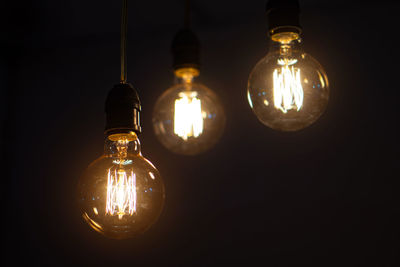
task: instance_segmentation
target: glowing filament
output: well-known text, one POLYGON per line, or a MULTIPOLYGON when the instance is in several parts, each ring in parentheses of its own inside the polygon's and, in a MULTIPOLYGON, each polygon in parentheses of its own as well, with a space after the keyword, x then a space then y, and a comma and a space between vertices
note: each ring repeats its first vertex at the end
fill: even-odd
POLYGON ((294 60, 278 60, 278 64, 283 66, 279 69, 275 69, 273 75, 273 88, 274 104, 275 108, 280 109, 283 113, 287 113, 288 110, 295 109, 298 111, 301 109, 303 102, 303 89, 301 84, 300 75, 300 69, 296 68, 293 66, 288 67, 298 61, 294 60))
POLYGON ((180 94, 181 98, 175 100, 174 127, 174 133, 179 136, 184 140, 186 140, 190 137, 198 137, 203 131, 203 119, 201 107, 201 102, 198 98, 191 96, 190 98, 185 94, 180 94))
POLYGON ((134 212, 136 212, 137 196, 136 191, 136 176, 132 171, 128 176, 125 170, 121 169, 112 171, 110 169, 108 172, 107 194, 106 209, 106 214, 114 215, 118 215, 118 219, 122 219, 123 215, 133 215, 134 212))

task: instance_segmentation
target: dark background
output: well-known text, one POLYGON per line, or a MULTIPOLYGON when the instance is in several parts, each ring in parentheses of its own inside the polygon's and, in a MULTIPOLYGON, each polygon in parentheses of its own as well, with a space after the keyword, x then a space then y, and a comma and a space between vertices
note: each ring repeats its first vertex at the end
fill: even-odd
POLYGON ((108 91, 119 79, 119 59, 120 1, 10 1, 2 4, 1 60, 2 180, 2 208, 3 253, 10 257, 12 267, 25 260, 31 265, 75 266, 205 266, 226 264, 248 266, 399 266, 399 164, 398 123, 399 57, 398 40, 400 1, 301 1, 304 49, 323 65, 329 77, 331 93, 329 105, 323 116, 312 126, 295 133, 276 132, 262 125, 253 114, 246 100, 247 79, 252 67, 268 52, 264 9, 266 0, 248 1, 193 0, 192 25, 202 43, 202 74, 199 80, 220 95, 227 115, 227 124, 220 142, 209 152, 193 158, 171 154, 156 140, 151 123, 152 110, 157 97, 172 84, 170 44, 174 35, 183 25, 184 2, 180 0, 168 1, 129 1, 128 78, 139 90, 142 101, 142 151, 157 167, 165 180, 166 204, 160 219, 147 233, 134 239, 118 241, 108 239, 93 231, 81 218, 74 199, 77 180, 87 165, 101 155, 103 147, 104 101, 108 91))

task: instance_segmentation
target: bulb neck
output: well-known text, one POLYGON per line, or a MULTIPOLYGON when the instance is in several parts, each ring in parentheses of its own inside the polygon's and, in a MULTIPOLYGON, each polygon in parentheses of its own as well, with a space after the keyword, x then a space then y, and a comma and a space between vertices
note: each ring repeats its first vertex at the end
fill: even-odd
POLYGON ((294 51, 301 51, 301 39, 299 38, 300 39, 296 39, 289 42, 285 41, 278 41, 271 39, 270 46, 270 53, 276 53, 283 57, 290 57, 294 51))
POLYGON ((174 75, 175 73, 176 80, 178 84, 190 85, 191 84, 194 82, 195 77, 198 77, 200 73, 199 69, 195 68, 180 68, 176 70, 175 69, 174 75))
POLYGON ((136 134, 133 131, 125 133, 116 133, 107 135, 105 139, 104 150, 104 155, 117 159, 121 165, 130 155, 141 155, 141 149, 140 142, 136 134))
POLYGON ((282 45, 292 45, 296 43, 300 43, 301 39, 301 35, 299 33, 293 32, 280 32, 282 33, 278 33, 271 35, 270 34, 270 39, 274 42, 276 42, 282 45))

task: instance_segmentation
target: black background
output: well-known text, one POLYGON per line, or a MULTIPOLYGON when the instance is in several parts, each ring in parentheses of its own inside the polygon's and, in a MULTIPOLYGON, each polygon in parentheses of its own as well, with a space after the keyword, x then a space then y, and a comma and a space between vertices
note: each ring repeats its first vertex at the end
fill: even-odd
POLYGON ((151 123, 152 110, 157 97, 172 84, 170 44, 174 35, 183 25, 184 1, 129 1, 128 78, 139 90, 142 102, 142 151, 157 167, 165 180, 166 204, 160 219, 148 232, 134 239, 120 241, 107 239, 92 230, 83 221, 75 205, 75 188, 80 175, 88 164, 101 155, 103 147, 104 101, 108 90, 119 81, 119 59, 120 1, 31 1, 12 1, 2 4, 1 62, 2 176, 2 212, 3 250, 12 260, 10 266, 26 260, 33 265, 72 266, 205 266, 226 264, 248 266, 399 266, 399 189, 398 100, 396 93, 400 89, 398 36, 400 4, 396 1, 301 1, 304 48, 324 66, 329 78, 331 92, 329 105, 323 116, 312 126, 295 133, 276 132, 262 125, 253 114, 246 100, 247 79, 252 67, 268 52, 264 0, 250 1, 193 1, 192 24, 202 43, 202 74, 199 80, 220 95, 227 115, 226 129, 219 143, 207 153, 192 158, 171 154, 156 140, 151 123))

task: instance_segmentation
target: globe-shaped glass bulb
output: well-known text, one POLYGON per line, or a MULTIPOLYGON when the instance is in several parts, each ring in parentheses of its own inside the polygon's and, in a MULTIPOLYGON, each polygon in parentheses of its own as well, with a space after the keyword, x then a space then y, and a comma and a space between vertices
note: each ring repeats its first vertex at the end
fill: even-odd
POLYGON ((247 96, 250 106, 259 120, 264 124, 272 129, 284 131, 294 131, 302 129, 312 124, 319 118, 326 108, 329 96, 329 85, 327 76, 321 65, 313 58, 309 55, 301 51, 298 38, 290 38, 294 36, 282 34, 272 42, 269 53, 257 63, 250 74, 248 82, 247 96))
POLYGON ((203 152, 209 149, 217 143, 223 132, 225 124, 225 114, 216 94, 204 85, 194 82, 193 78, 198 75, 198 70, 194 69, 180 69, 175 73, 179 82, 163 93, 158 99, 155 105, 153 113, 153 125, 155 133, 158 139, 166 148, 175 153, 186 155, 195 155, 203 152))
POLYGON ((118 239, 130 238, 147 230, 158 218, 162 210, 164 202, 164 185, 159 173, 152 163, 143 157, 140 152, 140 143, 135 133, 114 134, 107 137, 105 143, 105 154, 90 164, 78 183, 78 203, 80 207, 83 218, 94 230, 108 237, 118 239))

